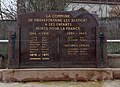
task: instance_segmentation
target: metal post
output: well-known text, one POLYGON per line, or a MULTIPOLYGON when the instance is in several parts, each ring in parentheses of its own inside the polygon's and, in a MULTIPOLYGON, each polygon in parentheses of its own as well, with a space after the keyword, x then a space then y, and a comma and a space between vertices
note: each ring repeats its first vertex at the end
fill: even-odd
POLYGON ((15 58, 15 45, 16 37, 16 33, 14 31, 12 34, 11 40, 12 38, 12 57, 14 61, 15 58))
POLYGON ((100 63, 100 67, 105 67, 104 54, 104 33, 102 32, 100 32, 100 37, 99 35, 100 41, 100 46, 101 56, 100 63))

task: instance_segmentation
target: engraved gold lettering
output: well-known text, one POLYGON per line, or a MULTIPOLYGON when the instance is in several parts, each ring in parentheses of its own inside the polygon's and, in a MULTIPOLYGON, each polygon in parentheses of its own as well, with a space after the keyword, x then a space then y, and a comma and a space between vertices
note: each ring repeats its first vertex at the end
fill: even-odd
POLYGON ((87 35, 87 32, 79 32, 79 35, 87 35))
POLYGON ((42 32, 42 35, 49 35, 49 32, 42 32))
POLYGON ((31 60, 41 60, 41 58, 28 58, 31 60))
POLYGON ((42 60, 49 60, 51 58, 42 58, 42 60))
POLYGON ((34 32, 29 32, 29 35, 36 35, 38 33, 34 32))
POLYGON ((38 51, 38 49, 37 49, 31 49, 29 50, 38 51))
POLYGON ((75 32, 67 32, 67 35, 75 35, 75 32))
POLYGON ((71 19, 71 22, 87 22, 87 19, 71 19))
POLYGON ((78 47, 78 44, 64 44, 65 47, 78 47))
POLYGON ((90 44, 80 44, 79 47, 90 47, 90 44))
POLYGON ((80 30, 80 27, 66 27, 66 30, 80 30))
POLYGON ((42 19, 36 18, 38 19, 34 19, 34 22, 62 22, 62 19, 42 19))
POLYGON ((34 19, 30 18, 29 17, 28 22, 33 22, 33 20, 34 19))
POLYGON ((43 56, 49 56, 49 54, 48 53, 44 53, 44 54, 41 55, 43 56))
POLYGON ((70 19, 63 19, 63 22, 70 22, 70 19))
POLYGON ((30 56, 37 56, 37 54, 30 54, 30 56))

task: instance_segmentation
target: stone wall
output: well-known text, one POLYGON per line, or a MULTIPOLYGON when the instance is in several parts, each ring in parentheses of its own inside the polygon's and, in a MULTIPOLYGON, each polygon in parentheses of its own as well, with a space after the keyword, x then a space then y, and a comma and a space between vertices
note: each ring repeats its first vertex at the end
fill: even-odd
POLYGON ((108 67, 113 68, 120 68, 120 54, 108 54, 108 67))

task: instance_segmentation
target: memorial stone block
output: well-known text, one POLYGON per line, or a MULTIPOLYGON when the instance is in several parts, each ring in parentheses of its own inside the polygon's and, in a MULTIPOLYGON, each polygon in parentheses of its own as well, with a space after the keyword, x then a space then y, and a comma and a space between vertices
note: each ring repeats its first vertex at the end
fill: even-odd
POLYGON ((57 67, 55 68, 64 67, 71 67, 69 68, 76 67, 98 67, 96 66, 100 64, 101 53, 100 48, 100 40, 99 35, 100 31, 98 25, 98 21, 95 15, 93 15, 84 10, 80 11, 62 12, 46 12, 32 13, 22 14, 18 15, 18 27, 19 35, 18 33, 19 40, 18 38, 19 43, 18 47, 19 51, 19 58, 17 58, 18 68, 30 68, 51 67, 57 67))

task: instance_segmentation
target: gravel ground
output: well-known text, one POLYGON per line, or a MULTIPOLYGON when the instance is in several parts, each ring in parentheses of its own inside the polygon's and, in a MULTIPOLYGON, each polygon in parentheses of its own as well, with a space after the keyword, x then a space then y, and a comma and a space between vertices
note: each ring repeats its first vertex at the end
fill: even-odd
POLYGON ((117 81, 106 81, 92 82, 35 82, 21 83, 4 83, 0 82, 0 87, 120 87, 120 80, 115 80, 117 81))

